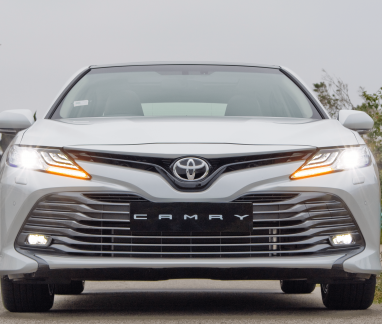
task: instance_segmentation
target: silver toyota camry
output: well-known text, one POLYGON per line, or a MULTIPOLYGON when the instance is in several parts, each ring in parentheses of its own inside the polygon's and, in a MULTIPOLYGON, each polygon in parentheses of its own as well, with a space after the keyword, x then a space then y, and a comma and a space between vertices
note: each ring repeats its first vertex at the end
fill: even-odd
POLYGON ((48 311, 52 306, 55 294, 81 294, 86 280, 163 280, 179 278, 206 278, 220 280, 280 280, 281 290, 288 294, 308 294, 320 283, 323 302, 329 309, 366 309, 372 304, 377 276, 381 270, 379 255, 380 223, 380 195, 378 170, 374 159, 361 136, 373 127, 373 121, 365 112, 341 111, 337 119, 332 119, 311 92, 295 74, 281 66, 183 62, 179 63, 141 63, 86 67, 70 80, 43 118, 35 120, 29 110, 11 110, 0 113, 0 132, 14 135, 14 139, 2 156, 0 168, 1 183, 0 220, 0 271, 3 303, 10 312, 48 311))

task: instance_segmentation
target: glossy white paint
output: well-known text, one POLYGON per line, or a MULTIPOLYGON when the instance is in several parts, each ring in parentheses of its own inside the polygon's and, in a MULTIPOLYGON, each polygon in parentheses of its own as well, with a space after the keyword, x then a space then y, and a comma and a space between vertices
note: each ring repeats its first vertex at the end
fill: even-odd
POLYGON ((141 258, 120 258, 106 262, 99 262, 99 258, 89 258, 85 260, 78 258, 67 260, 68 262, 62 258, 51 256, 47 257, 39 256, 49 263, 51 269, 71 269, 69 268, 80 269, 85 267, 94 268, 94 267, 101 268, 132 268, 136 267, 147 268, 165 268, 188 267, 203 267, 230 268, 253 267, 296 268, 311 268, 330 269, 335 261, 342 256, 341 254, 328 256, 299 258, 299 257, 278 258, 278 260, 269 260, 269 258, 257 258, 253 259, 243 258, 228 259, 222 258, 216 259, 212 261, 204 258, 198 259, 197 258, 176 260, 163 258, 157 259, 141 258))
POLYGON ((331 119, 319 120, 305 119, 277 118, 216 117, 134 117, 126 118, 120 117, 118 118, 101 118, 65 120, 61 121, 45 119, 38 121, 24 133, 22 143, 26 145, 35 145, 61 147, 76 145, 128 145, 162 143, 210 143, 256 145, 282 145, 324 147, 345 145, 359 145, 352 131, 345 128, 337 120, 331 119))
POLYGON ((0 129, 24 129, 30 127, 34 122, 33 114, 30 110, 26 109, 16 109, 14 110, 8 110, 1 112, 0 113, 0 129))
POLYGON ((373 128, 374 122, 372 118, 367 114, 366 113, 361 111, 345 110, 341 110, 339 113, 338 118, 339 122, 345 127, 354 130, 365 131, 370 130, 373 128))

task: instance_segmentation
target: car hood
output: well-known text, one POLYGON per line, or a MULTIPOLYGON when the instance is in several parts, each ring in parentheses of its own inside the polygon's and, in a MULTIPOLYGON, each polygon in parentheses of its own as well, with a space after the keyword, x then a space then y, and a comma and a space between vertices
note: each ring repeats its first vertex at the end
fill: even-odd
POLYGON ((129 118, 100 118, 51 120, 47 119, 39 120, 24 133, 20 144, 58 147, 77 146, 110 145, 126 145, 172 143, 206 144, 210 143, 256 145, 283 145, 323 147, 358 144, 355 136, 352 131, 342 126, 337 120, 329 119, 321 120, 286 118, 254 118, 232 117, 131 117, 129 118))

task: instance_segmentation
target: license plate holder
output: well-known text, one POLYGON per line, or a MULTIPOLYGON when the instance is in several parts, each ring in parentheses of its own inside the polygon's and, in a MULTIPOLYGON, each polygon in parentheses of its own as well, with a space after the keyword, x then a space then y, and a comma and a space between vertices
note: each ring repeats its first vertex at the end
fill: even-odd
POLYGON ((248 232, 252 231, 253 225, 253 206, 251 202, 229 203, 162 203, 140 202, 132 202, 130 205, 130 228, 132 232, 248 232))

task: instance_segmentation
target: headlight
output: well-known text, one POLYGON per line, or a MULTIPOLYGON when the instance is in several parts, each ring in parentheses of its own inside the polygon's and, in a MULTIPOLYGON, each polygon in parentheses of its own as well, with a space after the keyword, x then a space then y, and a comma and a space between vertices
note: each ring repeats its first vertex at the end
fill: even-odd
POLYGON ((14 167, 46 172, 61 175, 84 179, 90 179, 91 177, 84 170, 68 157, 59 149, 33 148, 14 145, 10 149, 7 158, 7 162, 9 166, 14 167))
POLYGON ((301 167, 296 172, 291 175, 290 179, 298 179, 325 174, 363 167, 370 165, 371 161, 370 153, 367 147, 365 145, 358 147, 332 149, 323 149, 319 151, 301 167))

